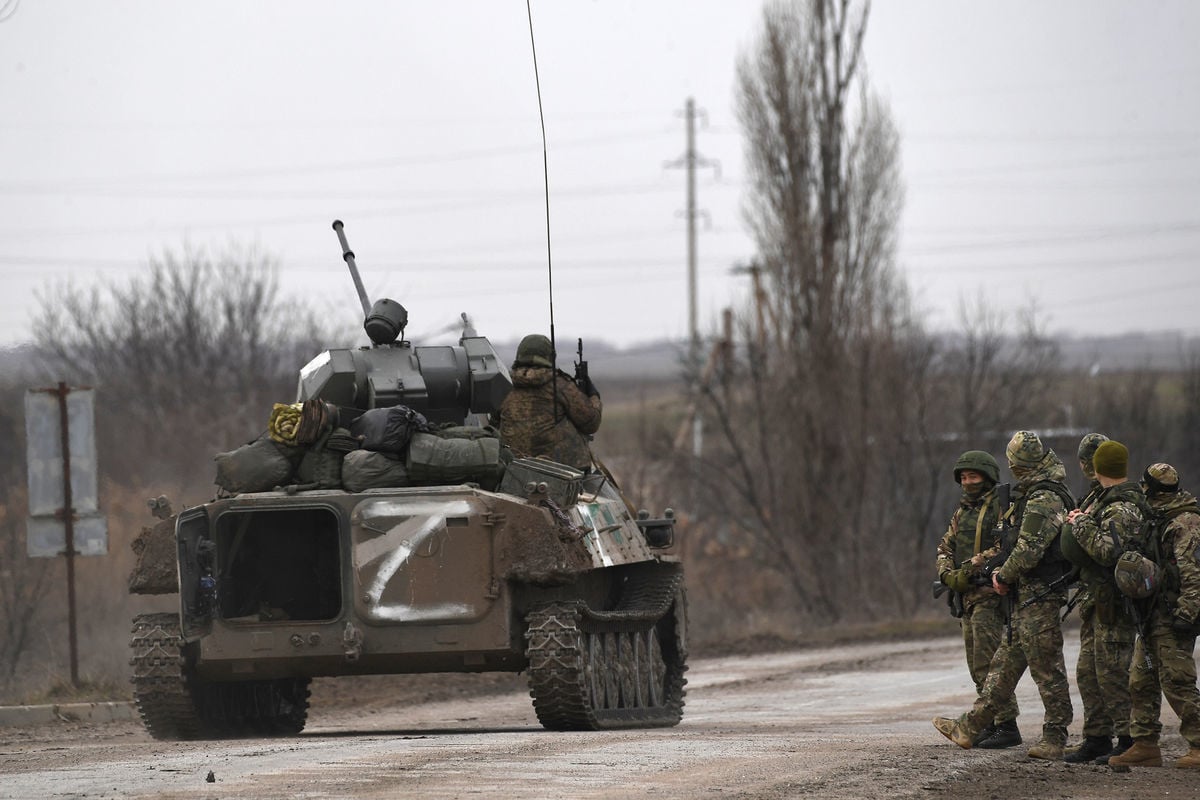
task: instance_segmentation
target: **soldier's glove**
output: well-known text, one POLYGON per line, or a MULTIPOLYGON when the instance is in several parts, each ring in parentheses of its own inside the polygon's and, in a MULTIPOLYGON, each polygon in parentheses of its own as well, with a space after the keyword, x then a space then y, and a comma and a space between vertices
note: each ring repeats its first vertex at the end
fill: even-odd
POLYGON ((585 372, 579 379, 578 385, 581 391, 583 391, 588 397, 599 397, 599 393, 594 384, 585 372))
POLYGON ((1197 626, 1195 622, 1190 622, 1178 616, 1172 616, 1171 625, 1172 630, 1177 637, 1184 638, 1194 637, 1197 632, 1197 626))
POLYGON ((970 572, 966 569, 956 569, 945 572, 942 576, 942 582, 952 590, 959 593, 963 593, 969 590, 970 586, 970 572))

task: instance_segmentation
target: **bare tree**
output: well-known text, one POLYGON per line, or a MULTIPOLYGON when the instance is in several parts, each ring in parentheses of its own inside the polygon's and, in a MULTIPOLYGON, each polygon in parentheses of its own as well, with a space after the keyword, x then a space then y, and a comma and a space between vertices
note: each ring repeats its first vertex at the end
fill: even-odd
POLYGON ((946 396, 950 398, 945 416, 948 426, 944 433, 965 444, 964 449, 987 449, 987 441, 996 439, 1012 429, 1037 427, 1047 418, 1059 365, 1058 347, 1043 331, 1035 302, 1030 302, 1015 315, 1016 331, 1005 331, 1002 316, 981 294, 971 302, 962 299, 959 308, 960 331, 946 349, 943 359, 942 380, 947 387, 946 396))
POLYGON ((150 262, 146 274, 121 285, 110 283, 84 289, 68 286, 41 297, 36 339, 54 379, 62 378, 97 386, 97 416, 109 423, 97 425, 106 473, 127 483, 170 473, 192 480, 211 475, 210 455, 250 439, 264 427, 273 402, 289 402, 295 394, 297 368, 328 344, 312 314, 280 300, 274 263, 257 252, 232 249, 213 258, 202 251, 186 250, 180 255, 168 253, 150 262))

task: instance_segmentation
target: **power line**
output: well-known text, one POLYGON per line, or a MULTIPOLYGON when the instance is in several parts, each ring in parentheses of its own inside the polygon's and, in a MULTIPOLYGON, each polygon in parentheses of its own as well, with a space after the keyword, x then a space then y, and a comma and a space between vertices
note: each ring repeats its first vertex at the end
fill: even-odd
MULTIPOLYGON (((74 179, 59 182, 43 181, 0 181, 0 191, 29 190, 44 187, 86 187, 128 186, 132 183, 164 183, 194 181, 204 182, 279 177, 294 177, 318 174, 342 174, 348 171, 389 169, 399 167, 416 166, 420 167, 522 154, 534 154, 540 152, 540 145, 521 144, 488 148, 464 150, 451 153, 385 157, 377 159, 325 164, 266 167, 212 172, 143 175, 126 178, 74 179)), ((666 134, 662 130, 642 131, 604 136, 596 136, 558 142, 554 149, 563 149, 646 139, 666 134)))
POLYGON ((1087 268, 1106 269, 1114 267, 1129 267, 1134 268, 1153 263, 1200 263, 1200 251, 1191 253, 1143 254, 1107 259, 1085 258, 1051 261, 1010 262, 1002 263, 980 264, 969 262, 930 267, 921 266, 916 270, 921 273, 956 272, 991 272, 1002 273, 1012 271, 1041 270, 1050 270, 1062 268, 1087 268))

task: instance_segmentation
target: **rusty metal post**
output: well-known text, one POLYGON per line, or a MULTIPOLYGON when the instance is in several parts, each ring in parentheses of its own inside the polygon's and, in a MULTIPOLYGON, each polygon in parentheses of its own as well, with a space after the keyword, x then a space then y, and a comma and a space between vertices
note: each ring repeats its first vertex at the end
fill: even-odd
POLYGON ((75 550, 74 531, 75 512, 73 507, 69 429, 69 419, 67 405, 67 396, 70 390, 64 382, 60 382, 54 392, 58 398, 60 413, 60 427, 63 475, 63 507, 60 512, 65 532, 65 551, 68 591, 68 616, 70 663, 70 674, 72 685, 79 688, 76 605, 74 565, 75 550))

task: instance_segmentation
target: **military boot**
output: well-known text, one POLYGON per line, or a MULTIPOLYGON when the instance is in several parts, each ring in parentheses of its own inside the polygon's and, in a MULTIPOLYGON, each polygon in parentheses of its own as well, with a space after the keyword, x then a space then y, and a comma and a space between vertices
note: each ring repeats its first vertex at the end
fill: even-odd
POLYGON ((1095 759, 1094 763, 1101 765, 1105 765, 1109 764, 1110 758, 1121 754, 1128 750, 1133 744, 1133 738, 1128 735, 1119 735, 1116 744, 1112 749, 1110 753, 1100 756, 1095 759))
POLYGON ((1191 746, 1186 754, 1175 761, 1175 768, 1189 768, 1193 769, 1200 768, 1200 747, 1191 746))
POLYGON ((1162 767, 1161 751, 1157 743, 1148 739, 1139 739, 1134 741, 1131 747, 1123 753, 1109 757, 1108 764, 1111 766, 1119 766, 1162 767))
POLYGON ((1105 736, 1087 736, 1081 744, 1077 747, 1069 749, 1062 760, 1067 763, 1084 763, 1091 762, 1101 757, 1110 755, 1113 751, 1112 738, 1105 736))
POLYGON ((1010 720, 994 726, 990 735, 976 740, 975 747, 986 749, 1002 749, 1012 747, 1022 743, 1022 738, 1015 720, 1010 720))
POLYGON ((1064 748, 1062 744, 1052 742, 1043 738, 1026 752, 1029 758, 1055 761, 1062 760, 1064 748))
POLYGON ((952 719, 941 717, 934 717, 933 724, 939 732, 957 745, 964 749, 971 749, 976 732, 971 730, 963 717, 952 719))

